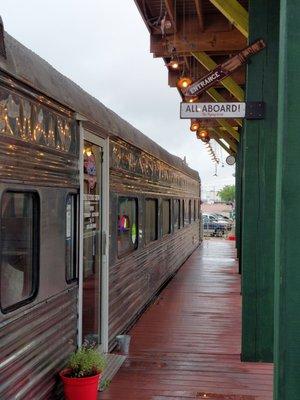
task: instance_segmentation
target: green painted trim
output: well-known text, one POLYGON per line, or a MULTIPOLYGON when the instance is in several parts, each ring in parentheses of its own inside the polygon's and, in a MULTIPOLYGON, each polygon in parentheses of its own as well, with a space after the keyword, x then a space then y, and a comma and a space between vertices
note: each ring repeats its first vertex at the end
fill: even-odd
POLYGON ((267 49, 252 58, 247 70, 247 101, 253 101, 264 100, 267 105, 266 119, 258 121, 246 121, 243 133, 243 202, 242 245, 241 249, 242 261, 242 291, 243 295, 242 316, 242 361, 273 361, 274 291, 275 235, 275 205, 276 171, 277 94, 278 66, 279 0, 268 1, 250 0, 250 43, 259 37, 266 41, 267 49))
POLYGON ((300 50, 299 44, 300 38, 299 24, 300 20, 300 2, 293 0, 281 0, 280 19, 279 64, 279 83, 277 161, 276 219, 276 235, 275 274, 275 359, 274 400, 300 400, 300 235, 299 231, 300 217, 299 207, 300 201, 299 172, 300 164, 299 152, 300 148, 300 137, 299 133, 300 125, 300 97, 299 84, 300 50))
POLYGON ((243 157, 242 146, 243 134, 241 134, 240 139, 241 141, 238 145, 238 152, 236 158, 236 222, 235 220, 236 228, 236 242, 237 256, 239 263, 239 272, 241 275, 241 258, 242 236, 242 177, 243 157))

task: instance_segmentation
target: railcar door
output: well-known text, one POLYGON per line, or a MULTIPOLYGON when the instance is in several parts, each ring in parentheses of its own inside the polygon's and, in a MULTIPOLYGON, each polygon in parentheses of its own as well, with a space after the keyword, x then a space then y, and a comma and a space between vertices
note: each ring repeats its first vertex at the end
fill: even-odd
POLYGON ((103 228, 104 203, 103 188, 103 162, 104 146, 101 146, 101 139, 85 134, 83 153, 83 245, 82 254, 83 258, 82 265, 82 341, 92 343, 100 347, 101 351, 106 351, 105 336, 106 327, 104 326, 103 309, 106 305, 106 300, 103 296, 103 282, 104 276, 103 269, 103 265, 105 250, 102 246, 106 246, 103 237, 104 233, 103 228))

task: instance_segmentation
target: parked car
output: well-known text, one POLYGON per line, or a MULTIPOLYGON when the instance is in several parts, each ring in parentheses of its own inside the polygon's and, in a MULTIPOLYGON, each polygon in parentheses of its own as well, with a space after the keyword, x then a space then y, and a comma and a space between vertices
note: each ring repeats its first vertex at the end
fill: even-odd
POLYGON ((233 220, 230 218, 224 215, 216 213, 211 213, 213 214, 209 214, 211 215, 217 219, 219 221, 224 221, 228 223, 228 230, 232 230, 231 229, 233 225, 233 220))
POLYGON ((224 219, 224 218, 219 217, 218 218, 216 214, 212 214, 206 213, 202 215, 205 216, 206 216, 210 222, 215 223, 217 223, 223 227, 224 232, 227 231, 231 230, 232 226, 232 223, 229 222, 224 219))
POLYGON ((204 235, 215 236, 223 236, 227 230, 227 225, 221 222, 219 222, 214 218, 210 218, 210 216, 206 214, 203 214, 203 219, 202 217, 203 223, 203 231, 204 235))

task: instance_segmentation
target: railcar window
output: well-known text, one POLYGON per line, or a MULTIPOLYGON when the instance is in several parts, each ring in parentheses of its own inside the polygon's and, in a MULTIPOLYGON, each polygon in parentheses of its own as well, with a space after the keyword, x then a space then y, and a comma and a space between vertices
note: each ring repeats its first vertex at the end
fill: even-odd
POLYGON ((39 248, 39 198, 37 193, 33 192, 27 192, 7 191, 2 195, 1 208, 1 239, 0 296, 1 309, 4 313, 20 307, 34 298, 38 288, 39 248))
POLYGON ((174 229, 180 229, 180 225, 181 219, 180 220, 181 215, 180 211, 181 211, 180 205, 180 201, 181 200, 177 199, 175 200, 174 201, 174 229))
POLYGON ((162 205, 162 221, 163 235, 169 234, 171 231, 171 209, 170 205, 171 201, 169 200, 163 200, 162 205))
POLYGON ((138 204, 137 199, 133 198, 123 197, 119 198, 118 211, 118 232, 117 236, 118 246, 118 256, 122 256, 129 253, 133 251, 137 248, 138 242, 138 231, 137 210, 138 204))
POLYGON ((158 203, 157 199, 146 199, 146 209, 145 211, 146 215, 145 236, 145 243, 147 244, 158 239, 158 203))
POLYGON ((198 203, 198 218, 200 221, 201 217, 201 200, 199 200, 198 203))
POLYGON ((189 224, 189 204, 190 204, 188 200, 185 200, 185 205, 184 218, 185 224, 189 224))
POLYGON ((73 193, 67 194, 66 205, 66 266, 66 279, 68 284, 77 279, 77 232, 76 228, 77 212, 77 195, 73 193))
POLYGON ((182 227, 186 226, 185 225, 185 202, 186 201, 182 200, 182 220, 181 218, 182 223, 182 227))

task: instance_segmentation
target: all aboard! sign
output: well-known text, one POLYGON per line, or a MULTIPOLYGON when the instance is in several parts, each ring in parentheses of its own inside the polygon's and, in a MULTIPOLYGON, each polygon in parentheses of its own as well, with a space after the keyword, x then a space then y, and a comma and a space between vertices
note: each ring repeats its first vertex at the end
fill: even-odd
POLYGON ((185 119, 194 119, 217 118, 244 118, 246 114, 246 102, 210 103, 190 103, 182 102, 180 109, 180 118, 185 119))
POLYGON ((191 97, 196 96, 204 92, 211 87, 217 85, 215 84, 232 74, 233 70, 234 71, 242 65, 246 63, 249 57, 257 53, 266 47, 264 40, 259 40, 249 46, 236 55, 229 59, 225 62, 219 65, 213 70, 203 77, 194 83, 189 86, 184 90, 182 90, 183 94, 187 97, 191 97))

